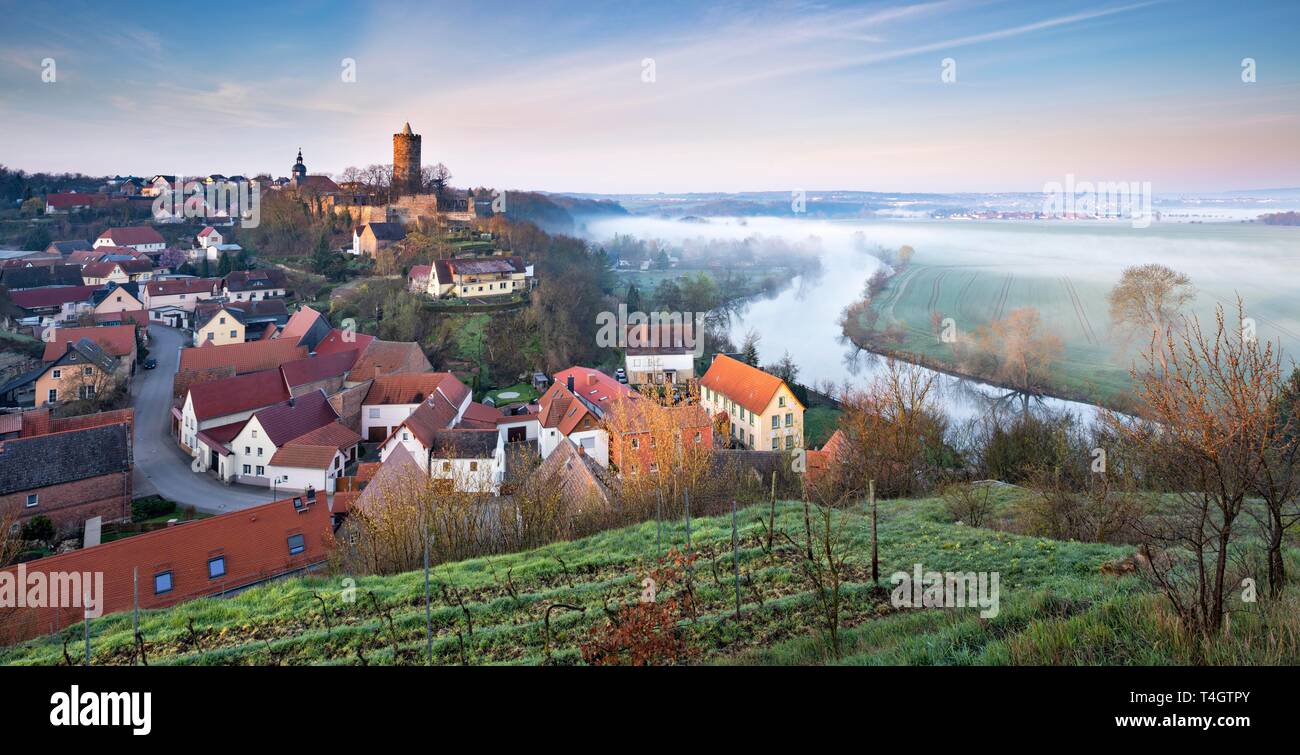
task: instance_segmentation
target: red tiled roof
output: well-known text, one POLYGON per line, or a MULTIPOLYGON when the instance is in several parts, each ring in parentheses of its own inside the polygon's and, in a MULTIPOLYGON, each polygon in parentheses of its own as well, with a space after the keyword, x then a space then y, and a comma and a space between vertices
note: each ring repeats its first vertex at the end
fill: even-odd
MULTIPOLYGON (((102 572, 104 592, 100 597, 105 615, 128 609, 133 605, 133 575, 138 573, 140 606, 150 610, 246 586, 324 562, 333 546, 331 515, 322 497, 298 510, 290 499, 189 522, 26 563, 26 573, 102 572), (171 591, 155 595, 153 578, 164 572, 171 572, 171 591), (211 558, 224 557, 225 575, 212 579, 208 568, 211 558), (290 555, 288 538, 301 534, 304 551, 290 555)), ((5 629, 18 638, 28 638, 81 621, 80 610, 45 608, 18 609, 5 629)), ((17 566, 6 570, 16 574, 17 566)))
POLYGON ((460 389, 451 385, 450 381, 460 382, 450 372, 429 372, 427 373, 410 373, 380 376, 374 379, 361 404, 366 405, 388 405, 417 404, 423 402, 444 382, 449 382, 444 391, 457 395, 461 395, 460 389))
MULTIPOLYGON (((300 359, 285 363, 281 367, 286 382, 291 388, 334 377, 340 377, 346 374, 356 359, 357 351, 341 351, 333 353, 300 359)), ((282 339, 271 341, 262 341, 257 343, 295 343, 282 339)))
POLYGON ((581 367, 573 367, 556 374, 554 383, 539 400, 541 425, 550 428, 558 428, 562 434, 568 435, 578 429, 588 429, 597 426, 600 416, 588 407, 594 407, 601 413, 608 411, 614 401, 624 398, 635 400, 639 396, 631 388, 594 369, 581 367), (572 393, 567 387, 570 376, 575 381, 572 393))
POLYGON ((275 452, 270 461, 271 465, 315 469, 327 469, 332 466, 336 453, 355 445, 363 439, 358 433, 336 422, 331 422, 292 440, 275 452))
POLYGON ((723 354, 718 354, 701 381, 702 386, 725 396, 751 412, 761 415, 784 383, 777 377, 723 354))
POLYGON ((277 339, 269 341, 259 341, 181 349, 178 371, 182 372, 233 366, 237 375, 278 368, 289 362, 306 357, 307 350, 294 342, 277 339))
POLYGON ((431 275, 433 265, 415 265, 410 270, 408 274, 408 281, 414 281, 422 278, 427 280, 431 275))
POLYGON ((16 291, 11 291, 9 295, 12 302, 17 306, 28 309, 57 306, 72 302, 90 302, 93 293, 99 286, 57 286, 16 291))
POLYGON ((46 204, 57 209, 64 209, 81 206, 100 206, 107 202, 107 196, 96 193, 84 193, 69 192, 65 193, 52 193, 45 196, 46 204))
POLYGON ((254 415, 269 440, 277 447, 284 446, 292 440, 335 421, 337 416, 322 391, 317 390, 258 411, 254 415))
POLYGON ((150 227, 144 226, 110 228, 99 235, 98 239, 111 239, 115 245, 124 246, 151 244, 162 244, 166 242, 157 231, 150 227))
POLYGON ((339 449, 346 449, 362 441, 359 433, 335 421, 324 425, 291 440, 287 445, 300 445, 323 446, 339 449))
POLYGON ((210 226, 206 226, 198 235, 199 238, 204 238, 214 233, 218 233, 214 227, 210 226))
POLYGON ((136 326, 147 326, 149 322, 148 317, 148 311, 141 309, 135 310, 121 310, 113 312, 96 313, 95 318, 97 322, 115 322, 130 323, 136 326))
POLYGON ((292 315, 281 329, 281 338, 291 338, 296 341, 307 333, 315 322, 323 317, 319 312, 308 306, 303 306, 292 315))
POLYGON ((101 346, 108 354, 117 357, 129 356, 136 347, 135 333, 137 328, 133 325, 121 325, 117 326, 57 328, 53 331, 53 338, 47 341, 42 359, 46 362, 54 361, 67 352, 66 343, 78 341, 85 336, 101 346))
POLYGON ((429 371, 431 366, 419 345, 411 342, 401 342, 372 340, 366 346, 351 369, 348 380, 353 382, 396 373, 420 373, 429 371))
POLYGON ((460 426, 472 429, 478 429, 495 428, 497 421, 503 416, 499 409, 476 402, 471 402, 462 416, 460 426))
POLYGON ((331 330, 329 334, 317 345, 316 351, 318 355, 350 350, 359 348, 364 349, 377 338, 375 336, 358 333, 349 334, 336 328, 331 330))
POLYGON ((190 386, 189 393, 195 415, 200 421, 269 407, 288 399, 289 393, 279 370, 264 370, 206 383, 190 386))

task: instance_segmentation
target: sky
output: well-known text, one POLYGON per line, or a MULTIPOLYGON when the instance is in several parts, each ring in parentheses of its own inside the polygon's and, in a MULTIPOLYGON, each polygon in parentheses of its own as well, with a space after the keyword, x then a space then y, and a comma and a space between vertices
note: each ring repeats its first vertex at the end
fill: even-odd
POLYGON ((545 191, 608 193, 829 190, 913 192, 1040 191, 1052 180, 1150 181, 1155 193, 1206 192, 1300 186, 1300 2, 1104 0, 1084 3, 963 0, 920 2, 520 2, 392 3, 224 2, 220 4, 73 3, 0 2, 0 164, 21 169, 97 174, 287 174, 300 146, 310 172, 337 174, 347 167, 392 162, 392 136, 407 120, 422 137, 423 162, 447 164, 457 185, 545 191), (1245 58, 1254 60, 1255 81, 1242 81, 1245 58))

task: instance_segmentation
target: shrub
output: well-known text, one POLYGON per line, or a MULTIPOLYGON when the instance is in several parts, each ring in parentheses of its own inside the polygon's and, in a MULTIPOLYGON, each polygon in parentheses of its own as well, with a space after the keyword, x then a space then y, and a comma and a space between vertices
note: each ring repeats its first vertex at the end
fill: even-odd
POLYGON ((952 483, 944 487, 940 492, 945 504, 946 510, 953 519, 973 527, 982 527, 994 513, 995 503, 991 494, 992 485, 988 483, 952 483))
POLYGON ((56 536, 56 530, 52 521, 44 515, 38 515, 27 521, 22 527, 21 536, 23 540, 44 543, 50 543, 56 536))
POLYGON ((172 513, 176 510, 176 505, 172 502, 157 496, 143 498, 132 500, 132 520, 137 522, 172 513))

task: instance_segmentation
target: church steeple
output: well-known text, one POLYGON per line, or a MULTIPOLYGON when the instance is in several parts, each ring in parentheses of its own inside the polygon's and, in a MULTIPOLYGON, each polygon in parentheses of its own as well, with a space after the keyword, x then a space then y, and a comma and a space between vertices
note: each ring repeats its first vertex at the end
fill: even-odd
POLYGON ((298 151, 296 163, 294 165, 291 169, 291 173, 293 177, 305 177, 307 172, 303 159, 301 146, 298 151))

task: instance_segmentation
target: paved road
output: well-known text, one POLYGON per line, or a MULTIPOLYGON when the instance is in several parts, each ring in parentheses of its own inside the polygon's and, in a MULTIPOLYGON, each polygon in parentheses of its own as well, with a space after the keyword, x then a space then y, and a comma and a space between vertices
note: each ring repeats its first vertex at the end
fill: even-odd
POLYGON ((158 361, 155 370, 138 370, 133 388, 135 413, 134 466, 133 484, 135 497, 158 494, 170 500, 210 513, 224 513, 266 503, 271 500, 271 492, 265 488, 223 484, 211 476, 190 471, 190 459, 179 447, 170 433, 171 390, 179 359, 179 349, 189 344, 189 334, 162 325, 152 324, 148 327, 151 338, 149 356, 158 361))

